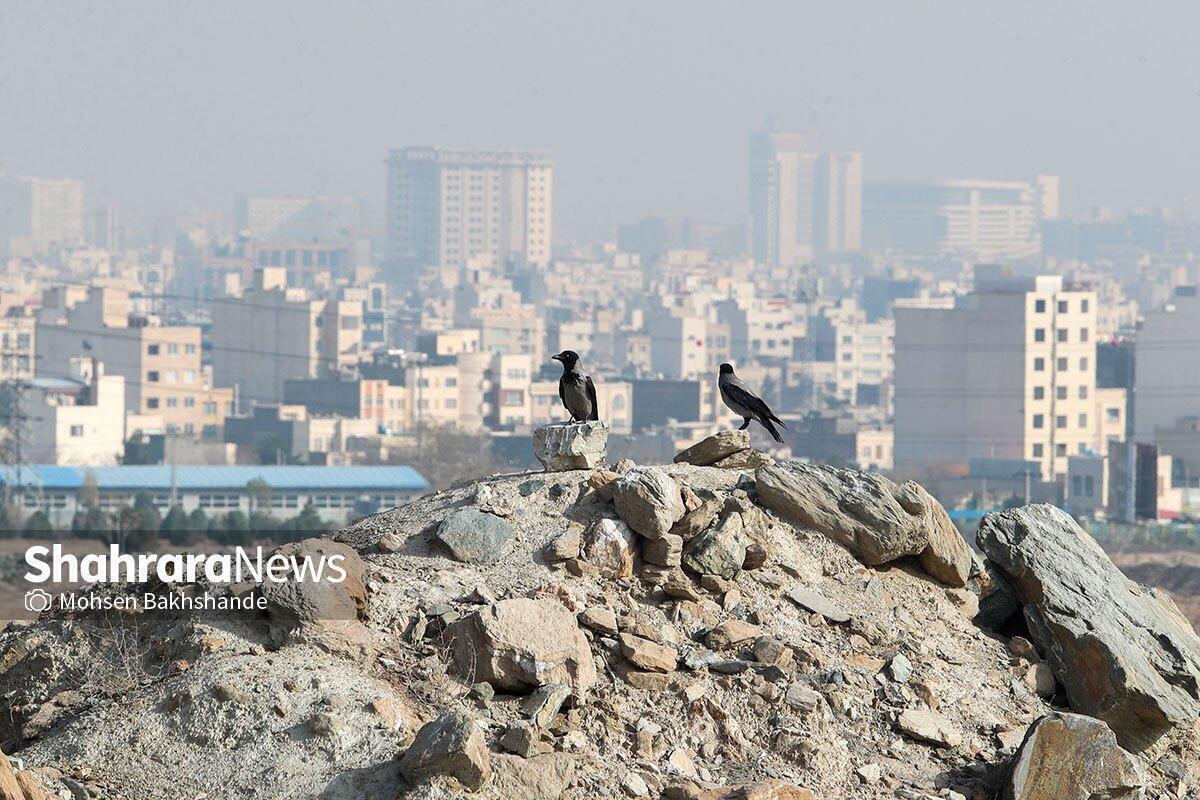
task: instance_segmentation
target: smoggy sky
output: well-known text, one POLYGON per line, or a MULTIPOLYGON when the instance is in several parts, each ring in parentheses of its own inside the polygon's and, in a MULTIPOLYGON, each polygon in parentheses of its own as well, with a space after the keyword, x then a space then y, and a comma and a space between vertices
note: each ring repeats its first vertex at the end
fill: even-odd
POLYGON ((746 216, 747 135, 771 114, 785 126, 814 126, 824 147, 863 150, 867 177, 1030 178, 1039 171, 1061 174, 1066 209, 1175 205, 1200 185, 1200 61, 1195 43, 1200 7, 1194 3, 745 2, 394 2, 4 2, 0 2, 0 164, 11 173, 83 178, 91 202, 173 212, 197 208, 230 211, 235 192, 352 194, 382 198, 386 150, 408 144, 549 149, 556 161, 556 228, 588 236, 648 213, 740 221, 746 216))

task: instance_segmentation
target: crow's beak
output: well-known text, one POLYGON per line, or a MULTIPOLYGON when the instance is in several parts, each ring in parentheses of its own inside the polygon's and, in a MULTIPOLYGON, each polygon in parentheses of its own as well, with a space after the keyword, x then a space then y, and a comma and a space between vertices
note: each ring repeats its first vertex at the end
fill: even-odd
POLYGON ((555 354, 557 355, 550 356, 551 360, 556 360, 562 362, 563 360, 562 356, 559 354, 555 354))

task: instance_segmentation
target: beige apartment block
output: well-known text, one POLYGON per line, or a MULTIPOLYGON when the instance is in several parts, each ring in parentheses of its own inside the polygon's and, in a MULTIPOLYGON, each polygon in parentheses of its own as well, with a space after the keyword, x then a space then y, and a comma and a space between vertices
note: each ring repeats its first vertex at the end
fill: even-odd
POLYGON ((429 266, 465 263, 483 255, 499 266, 511 261, 542 265, 550 260, 553 198, 553 162, 547 153, 527 151, 467 151, 420 147, 393 149, 388 160, 387 221, 389 263, 409 270, 429 266))
POLYGON ((163 326, 152 317, 131 314, 128 292, 110 288, 92 288, 83 296, 65 286, 48 291, 36 326, 36 374, 40 377, 69 377, 73 359, 93 358, 104 363, 107 373, 124 377, 125 413, 160 416, 168 433, 214 435, 222 427, 225 414, 232 413, 233 389, 215 387, 210 371, 202 364, 201 329, 195 326, 163 326))
POLYGON ((973 458, 1021 459, 1039 462, 1045 480, 1065 477, 1068 457, 1101 448, 1103 436, 1119 436, 1106 413, 1118 401, 1109 394, 1102 403, 1095 386, 1096 294, 1089 289, 1065 285, 1061 276, 1014 278, 983 268, 977 269, 976 290, 966 295, 934 301, 898 301, 896 305, 895 459, 898 466, 966 462, 973 458))
POLYGON ((211 302, 213 318, 213 362, 217 383, 236 388, 238 407, 244 409, 256 404, 281 402, 285 380, 333 376, 358 363, 362 354, 363 303, 357 301, 313 299, 305 289, 288 289, 286 269, 271 267, 256 270, 254 283, 238 297, 217 298, 211 302))

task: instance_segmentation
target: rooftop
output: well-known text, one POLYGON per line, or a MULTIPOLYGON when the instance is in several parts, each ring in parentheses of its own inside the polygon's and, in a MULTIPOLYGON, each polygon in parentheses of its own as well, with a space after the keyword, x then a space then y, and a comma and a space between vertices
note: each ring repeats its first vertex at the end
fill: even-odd
MULTIPOLYGON (((430 485, 418 471, 410 466, 175 466, 153 466, 131 465, 96 467, 33 465, 22 469, 21 482, 51 490, 73 490, 83 486, 90 472, 101 491, 169 491, 173 484, 179 491, 200 490, 241 490, 251 481, 261 480, 273 489, 294 490, 303 489, 395 491, 417 492, 430 490, 430 485)), ((0 469, 0 484, 15 484, 16 472, 12 467, 0 469)))

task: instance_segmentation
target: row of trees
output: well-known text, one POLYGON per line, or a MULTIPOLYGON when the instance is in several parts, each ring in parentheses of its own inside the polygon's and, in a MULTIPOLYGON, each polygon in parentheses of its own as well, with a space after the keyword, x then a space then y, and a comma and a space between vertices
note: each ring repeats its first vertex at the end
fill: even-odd
MULTIPOLYGON (((161 514, 148 493, 138 493, 132 505, 113 512, 102 510, 96 502, 85 503, 85 508, 74 515, 71 525, 72 534, 111 542, 119 542, 130 548, 142 547, 156 537, 178 544, 188 544, 205 537, 224 536, 272 536, 282 538, 299 538, 328 531, 328 526, 310 502, 295 516, 284 518, 276 517, 258 506, 248 514, 240 510, 210 516, 200 509, 187 513, 178 505, 161 514)), ((51 535, 56 531, 45 511, 38 510, 21 522, 9 509, 0 508, 0 533, 7 534, 51 535)))

